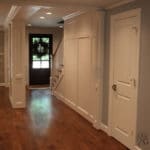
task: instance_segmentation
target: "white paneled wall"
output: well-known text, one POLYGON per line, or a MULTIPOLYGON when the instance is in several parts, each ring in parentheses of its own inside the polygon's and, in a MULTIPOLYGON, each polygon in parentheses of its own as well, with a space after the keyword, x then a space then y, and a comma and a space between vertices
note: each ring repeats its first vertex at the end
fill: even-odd
POLYGON ((77 54, 78 56, 77 49, 77 40, 71 40, 73 39, 65 41, 64 59, 65 71, 65 77, 64 75, 65 85, 63 86, 68 87, 69 87, 69 90, 65 90, 65 97, 71 102, 73 103, 71 104, 77 104, 77 54))
POLYGON ((100 120, 102 95, 103 79, 103 33, 104 13, 99 11, 94 11, 86 13, 66 21, 65 20, 64 31, 64 77, 62 81, 55 92, 56 96, 71 107, 78 112, 83 116, 90 121, 96 126, 100 120))
POLYGON ((18 20, 14 20, 11 24, 11 31, 10 29, 11 35, 11 47, 10 51, 11 55, 10 54, 11 64, 10 62, 11 73, 10 90, 9 95, 11 103, 13 108, 22 108, 26 107, 26 91, 25 87, 26 83, 25 76, 25 39, 25 22, 18 20))

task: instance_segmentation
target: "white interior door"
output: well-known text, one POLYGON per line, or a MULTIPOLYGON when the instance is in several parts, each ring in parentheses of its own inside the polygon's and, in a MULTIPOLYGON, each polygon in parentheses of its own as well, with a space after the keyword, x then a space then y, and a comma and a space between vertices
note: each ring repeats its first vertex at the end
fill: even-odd
POLYGON ((111 117, 112 121, 112 136, 118 140, 129 148, 132 148, 135 139, 136 121, 136 106, 137 102, 138 74, 138 44, 139 34, 138 17, 135 15, 129 13, 125 13, 121 16, 122 15, 115 16, 117 17, 112 18, 112 36, 111 40, 112 44, 111 50, 113 51, 112 65, 113 63, 112 76, 112 101, 112 113, 111 117))

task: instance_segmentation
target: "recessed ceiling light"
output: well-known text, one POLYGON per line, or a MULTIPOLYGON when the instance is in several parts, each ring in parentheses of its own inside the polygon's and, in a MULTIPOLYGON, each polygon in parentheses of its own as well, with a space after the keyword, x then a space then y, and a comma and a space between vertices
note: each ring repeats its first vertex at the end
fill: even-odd
POLYGON ((49 15, 53 14, 50 12, 45 13, 48 15, 49 15))
POLYGON ((27 24, 27 26, 33 26, 31 24, 27 24))
POLYGON ((40 19, 45 19, 45 17, 43 16, 41 16, 40 19))

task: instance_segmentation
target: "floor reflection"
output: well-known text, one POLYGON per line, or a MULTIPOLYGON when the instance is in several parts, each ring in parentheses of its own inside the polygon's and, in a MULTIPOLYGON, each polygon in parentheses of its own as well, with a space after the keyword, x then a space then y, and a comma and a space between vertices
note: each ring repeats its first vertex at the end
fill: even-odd
POLYGON ((50 125, 51 116, 52 110, 51 98, 50 95, 49 90, 45 91, 46 90, 34 90, 33 92, 32 90, 31 96, 31 100, 29 106, 29 112, 31 120, 31 126, 34 133, 37 134, 41 135, 46 134, 48 129, 50 125))

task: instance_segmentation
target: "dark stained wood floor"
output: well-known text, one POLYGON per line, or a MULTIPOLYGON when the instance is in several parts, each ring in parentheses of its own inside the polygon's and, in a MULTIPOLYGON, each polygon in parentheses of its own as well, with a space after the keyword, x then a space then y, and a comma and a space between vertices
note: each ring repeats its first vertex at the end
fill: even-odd
POLYGON ((0 150, 125 150, 127 149, 118 142, 112 138, 107 136, 104 132, 95 130, 90 123, 83 118, 64 104, 62 102, 51 96, 49 90, 32 90, 28 95, 28 106, 26 110, 13 110, 10 105, 8 98, 8 91, 4 88, 0 88, 0 150))

